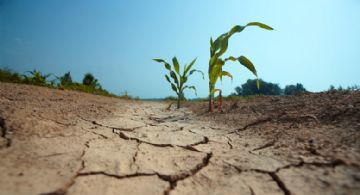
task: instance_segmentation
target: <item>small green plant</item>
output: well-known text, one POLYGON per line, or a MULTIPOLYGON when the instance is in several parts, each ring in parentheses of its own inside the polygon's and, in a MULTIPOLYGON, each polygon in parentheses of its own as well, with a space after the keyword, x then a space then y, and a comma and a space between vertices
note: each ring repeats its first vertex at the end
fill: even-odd
MULTIPOLYGON (((217 91, 221 92, 221 89, 215 89, 216 82, 224 76, 230 77, 231 79, 233 78, 232 74, 226 71, 223 71, 223 67, 227 61, 237 61, 244 66, 249 70, 257 77, 257 72, 254 65, 249 59, 244 56, 236 57, 231 56, 223 59, 222 56, 228 49, 228 42, 231 36, 242 31, 247 27, 252 26, 256 26, 268 30, 274 30, 270 26, 257 22, 252 22, 244 26, 237 25, 231 28, 231 30, 219 36, 214 42, 212 38, 210 40, 210 55, 208 75, 209 77, 209 111, 212 112, 214 108, 213 102, 214 94, 217 91)), ((259 82, 257 82, 257 86, 259 89, 259 82)))
POLYGON ((53 74, 43 74, 39 71, 35 70, 32 71, 28 71, 26 72, 31 74, 29 75, 31 76, 23 75, 25 83, 35 85, 46 86, 48 83, 47 79, 53 74))
POLYGON ((58 77, 56 77, 59 82, 60 82, 59 85, 60 86, 67 86, 73 84, 72 77, 71 78, 71 74, 72 73, 68 72, 66 73, 62 76, 58 77))
POLYGON ((196 57, 189 65, 185 65, 181 74, 180 69, 180 65, 176 57, 173 57, 172 61, 173 65, 171 68, 171 65, 162 59, 152 59, 155 61, 164 64, 166 69, 169 71, 169 75, 165 75, 166 80, 170 83, 172 89, 177 95, 177 108, 180 108, 180 101, 184 99, 185 99, 184 92, 185 89, 193 89, 195 93, 195 95, 197 95, 195 86, 191 86, 185 85, 188 80, 188 77, 194 73, 197 72, 201 73, 204 80, 204 75, 202 71, 194 69, 192 69, 192 67, 195 63, 196 61, 196 57), (173 72, 172 68, 173 67, 174 71, 173 72))
POLYGON ((83 85, 89 86, 95 88, 100 88, 101 90, 101 86, 97 79, 90 73, 87 73, 84 75, 83 82, 82 81, 83 85))

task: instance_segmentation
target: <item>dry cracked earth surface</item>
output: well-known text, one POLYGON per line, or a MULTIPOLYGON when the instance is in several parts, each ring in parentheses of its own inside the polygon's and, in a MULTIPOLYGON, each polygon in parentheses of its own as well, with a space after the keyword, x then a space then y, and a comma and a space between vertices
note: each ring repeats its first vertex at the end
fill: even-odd
POLYGON ((288 97, 265 97, 225 102, 224 113, 206 113, 206 102, 187 103, 186 108, 178 109, 168 109, 168 103, 160 102, 122 100, 70 91, 66 91, 23 85, 0 83, 0 194, 8 195, 15 194, 247 194, 360 194, 360 92, 310 94, 288 97))

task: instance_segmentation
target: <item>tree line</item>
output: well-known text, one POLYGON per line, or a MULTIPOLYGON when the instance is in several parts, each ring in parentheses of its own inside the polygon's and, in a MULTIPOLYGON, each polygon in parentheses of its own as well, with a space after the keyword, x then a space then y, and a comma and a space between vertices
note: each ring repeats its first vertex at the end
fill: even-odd
POLYGON ((307 92, 307 91, 304 86, 300 83, 298 83, 294 85, 286 85, 285 88, 282 88, 276 83, 267 82, 261 79, 257 80, 258 79, 248 79, 245 83, 240 86, 235 87, 235 92, 230 95, 235 96, 240 96, 261 95, 295 95, 301 93, 307 92), (257 82, 259 81, 260 83, 260 88, 257 87, 257 82))
MULTIPOLYGON (((236 87, 234 92, 229 95, 232 96, 241 96, 262 95, 295 95, 308 92, 308 90, 300 83, 287 85, 283 88, 280 87, 279 84, 275 83, 267 82, 261 79, 257 80, 258 79, 248 79, 246 82, 241 85, 236 87), (257 89, 257 82, 259 82, 261 87, 257 89)), ((326 91, 331 92, 339 92, 354 91, 358 91, 360 90, 360 86, 359 85, 355 85, 344 88, 345 87, 340 86, 336 88, 332 85, 330 85, 329 89, 326 91)))

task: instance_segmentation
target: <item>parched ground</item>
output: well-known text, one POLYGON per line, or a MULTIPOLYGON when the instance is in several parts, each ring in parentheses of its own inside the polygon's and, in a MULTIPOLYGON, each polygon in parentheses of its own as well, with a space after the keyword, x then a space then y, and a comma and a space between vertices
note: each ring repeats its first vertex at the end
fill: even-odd
POLYGON ((69 91, 64 91, 32 86, 0 83, 0 194, 171 194, 343 194, 360 194, 360 92, 310 94, 288 97, 262 97, 225 103, 223 113, 206 113, 206 102, 188 103, 185 109, 167 109, 168 104, 163 102, 147 102, 116 99, 69 91))

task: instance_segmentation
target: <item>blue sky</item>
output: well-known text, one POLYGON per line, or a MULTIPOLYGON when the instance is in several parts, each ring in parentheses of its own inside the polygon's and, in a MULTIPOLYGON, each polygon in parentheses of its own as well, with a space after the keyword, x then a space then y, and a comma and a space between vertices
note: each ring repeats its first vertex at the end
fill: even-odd
MULTIPOLYGON (((283 87, 288 84, 302 83, 309 91, 321 91, 327 89, 331 84, 344 86, 360 84, 360 0, 354 0, 227 0, 180 0, 176 1, 162 0, 102 0, 0 0, 0 67, 5 67, 21 72, 37 69, 45 73, 63 74, 70 70, 74 80, 80 81, 85 73, 91 72, 98 78, 103 87, 117 94, 126 91, 131 95, 146 98, 164 97, 170 95, 174 95, 164 77, 165 71, 162 65, 152 61, 153 58, 163 58, 169 61, 176 55, 181 64, 188 63, 194 58, 199 58, 195 66, 206 74, 209 57, 209 36, 215 37, 227 31, 234 25, 257 21, 265 23, 276 29, 275 31, 267 31, 256 28, 249 28, 231 38, 227 54, 236 56, 245 55, 256 65, 260 77, 266 81, 278 83, 283 87)), ((229 63, 224 69, 231 71, 234 76, 233 82, 226 79, 217 85, 227 94, 233 92, 235 87, 254 77, 244 68, 236 63, 229 63)), ((190 83, 197 86, 199 98, 208 95, 208 80, 202 80, 199 74, 190 79, 190 83)), ((192 91, 187 91, 187 97, 194 97, 192 91)))

